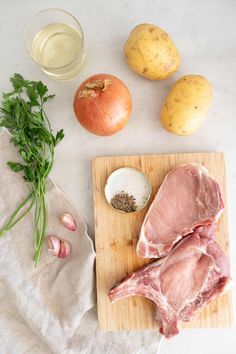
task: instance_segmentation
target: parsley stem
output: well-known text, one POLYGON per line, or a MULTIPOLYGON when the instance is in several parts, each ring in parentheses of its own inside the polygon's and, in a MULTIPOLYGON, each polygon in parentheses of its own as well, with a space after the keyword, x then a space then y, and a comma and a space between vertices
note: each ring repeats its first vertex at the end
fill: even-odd
POLYGON ((42 182, 41 180, 40 191, 39 211, 40 214, 39 219, 38 238, 36 246, 34 259, 35 261, 35 266, 37 266, 40 256, 42 248, 43 243, 45 239, 46 234, 47 218, 47 211, 45 197, 45 180, 43 180, 42 182))
POLYGON ((29 206, 24 213, 17 219, 15 219, 21 210, 28 202, 32 197, 32 193, 31 192, 15 210, 7 221, 2 228, 1 230, 0 228, 0 236, 1 238, 4 234, 6 232, 13 226, 24 216, 25 216, 32 207, 33 205, 33 203, 30 204, 30 208, 29 206))
POLYGON ((8 229, 7 231, 17 224, 32 208, 34 204, 34 200, 32 197, 32 201, 29 206, 23 213, 24 214, 22 214, 17 218, 19 219, 16 219, 9 227, 8 225, 8 229))

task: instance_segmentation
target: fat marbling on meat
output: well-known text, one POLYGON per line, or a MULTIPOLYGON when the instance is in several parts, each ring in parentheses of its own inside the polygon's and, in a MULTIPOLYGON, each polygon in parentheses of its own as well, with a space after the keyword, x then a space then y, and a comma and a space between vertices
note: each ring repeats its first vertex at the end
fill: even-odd
POLYGON ((224 207, 219 186, 216 180, 212 177, 204 166, 200 164, 182 164, 171 170, 166 176, 156 195, 154 200, 149 209, 142 225, 137 247, 137 255, 142 258, 159 258, 168 255, 175 244, 183 237, 193 232, 196 227, 210 224, 216 222, 223 211, 224 207))
POLYGON ((109 297, 112 302, 131 296, 143 296, 153 301, 156 306, 156 318, 160 325, 160 331, 164 336, 168 338, 178 334, 178 321, 189 321, 192 316, 205 305, 226 291, 230 279, 229 266, 229 262, 227 257, 215 241, 215 224, 207 226, 197 227, 195 231, 181 240, 174 248, 168 256, 146 266, 131 274, 120 283, 110 290, 109 297))

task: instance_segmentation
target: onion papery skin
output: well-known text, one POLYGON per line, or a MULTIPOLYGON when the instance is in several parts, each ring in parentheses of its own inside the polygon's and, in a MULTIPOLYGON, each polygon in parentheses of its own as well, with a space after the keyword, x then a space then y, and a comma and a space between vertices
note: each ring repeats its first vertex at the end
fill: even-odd
POLYGON ((132 100, 131 95, 126 85, 121 80, 114 76, 109 74, 98 74, 90 77, 82 83, 76 92, 74 99, 74 104, 73 104, 76 117, 82 126, 91 133, 101 136, 108 136, 114 134, 122 129, 127 123, 130 117, 132 109, 132 100))

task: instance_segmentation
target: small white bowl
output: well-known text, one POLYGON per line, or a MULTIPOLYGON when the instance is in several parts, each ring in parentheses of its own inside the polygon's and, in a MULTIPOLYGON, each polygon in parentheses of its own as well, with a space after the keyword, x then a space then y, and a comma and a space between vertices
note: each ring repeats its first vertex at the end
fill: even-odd
POLYGON ((131 196, 135 197, 135 203, 137 207, 135 211, 130 211, 133 213, 141 210, 147 205, 151 195, 151 186, 150 182, 144 173, 137 169, 132 167, 122 167, 112 172, 109 176, 106 183, 104 193, 105 191, 105 196, 107 201, 112 208, 117 211, 124 213, 129 213, 131 212, 126 212, 122 210, 118 209, 111 205, 111 201, 114 196, 122 192, 126 193, 131 196))

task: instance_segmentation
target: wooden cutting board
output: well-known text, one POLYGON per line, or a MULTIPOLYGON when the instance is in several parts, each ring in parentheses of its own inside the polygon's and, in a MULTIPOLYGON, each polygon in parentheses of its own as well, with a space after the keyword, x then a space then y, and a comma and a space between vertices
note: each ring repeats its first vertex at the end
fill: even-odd
MULTIPOLYGON (((142 297, 132 297, 124 299, 112 304, 109 300, 107 295, 110 288, 129 273, 138 269, 149 261, 138 258, 135 249, 141 225, 145 215, 157 191, 165 176, 172 168, 181 163, 201 162, 217 180, 220 184, 225 205, 227 200, 226 195, 226 183, 224 153, 213 153, 164 154, 141 156, 98 157, 93 162, 94 209, 95 219, 96 263, 98 317, 100 329, 105 330, 117 330, 148 329, 159 328, 154 318, 154 304, 149 300, 142 297), (147 207, 138 213, 124 214, 115 211, 106 202, 104 194, 104 188, 107 178, 112 171, 124 166, 129 166, 138 168, 146 174, 150 180, 152 187, 152 195, 147 207)), ((204 308, 191 322, 182 324, 182 327, 194 328, 205 327, 226 327, 232 325, 232 312, 231 293, 229 292, 204 308)), ((227 207, 218 224, 217 240, 224 251, 228 252, 229 248, 228 239, 227 207)))

